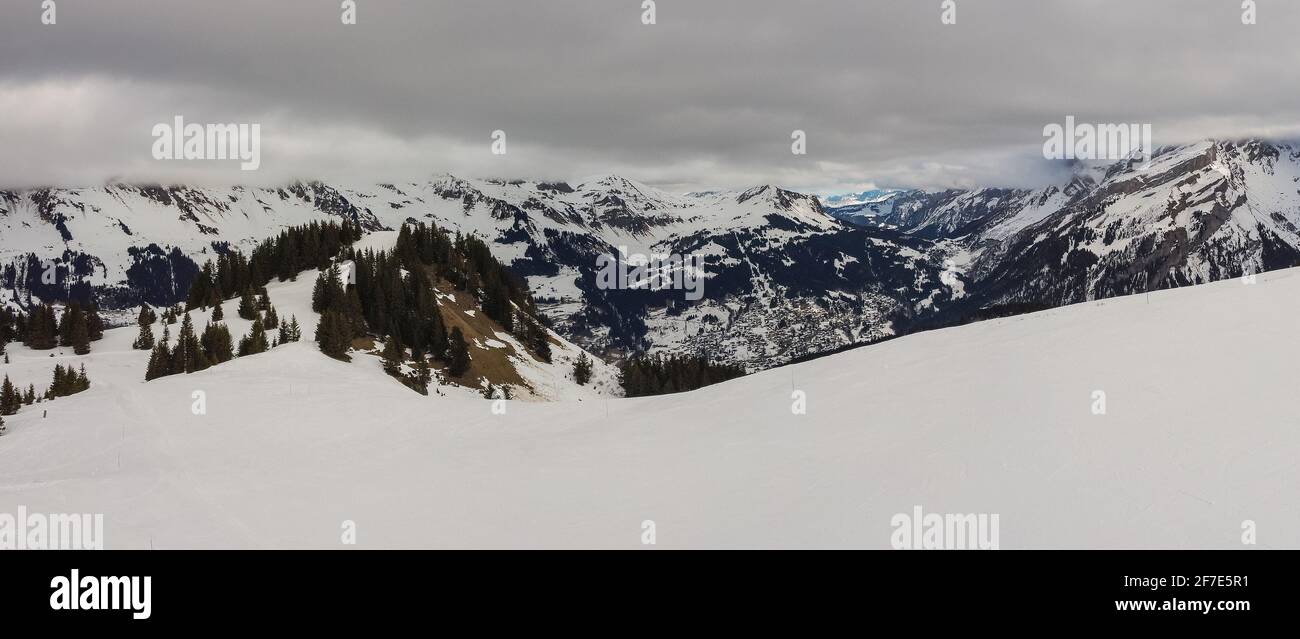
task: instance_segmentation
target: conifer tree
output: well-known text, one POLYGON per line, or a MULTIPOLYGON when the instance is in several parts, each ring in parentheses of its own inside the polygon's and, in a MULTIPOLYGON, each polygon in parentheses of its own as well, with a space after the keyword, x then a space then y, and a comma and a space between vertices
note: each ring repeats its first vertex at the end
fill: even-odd
POLYGON ((432 375, 430 367, 427 361, 421 357, 416 362, 414 371, 410 377, 410 385, 418 392, 425 395, 428 395, 428 387, 432 379, 432 375))
POLYGON ((215 322, 223 321, 224 317, 223 302, 219 298, 214 304, 211 320, 215 322))
POLYGON ((104 323, 102 318, 99 314, 98 305, 91 301, 85 315, 88 337, 89 341, 98 341, 103 338, 104 328, 104 323))
POLYGON ((345 322, 340 314, 335 311, 327 311, 321 314, 321 319, 317 326, 315 338, 322 351, 329 356, 346 361, 351 361, 347 353, 352 338, 346 333, 345 322))
POLYGON ((247 320, 253 320, 257 318, 257 309, 256 302, 253 295, 251 287, 244 289, 237 311, 240 318, 247 320))
POLYGON ((190 314, 188 312, 184 314, 176 348, 172 354, 173 360, 170 369, 172 373, 183 373, 187 374, 206 369, 210 364, 205 355, 202 347, 194 330, 190 314))
POLYGON ((467 371, 470 365, 470 358, 467 345, 459 327, 453 327, 449 339, 448 362, 448 373, 455 377, 460 377, 467 371))
POLYGON ((74 337, 74 331, 78 338, 88 342, 89 338, 85 315, 79 303, 74 302, 66 308, 58 323, 59 346, 67 347, 71 346, 75 348, 74 337))
POLYGON ((239 357, 243 357, 264 352, 268 349, 268 343, 263 325, 261 319, 255 319, 249 334, 240 340, 238 352, 239 357))
POLYGON ((364 310, 356 287, 351 287, 345 292, 343 303, 347 322, 346 327, 349 339, 365 335, 366 329, 366 322, 364 310))
POLYGON ((21 400, 16 389, 11 382, 7 374, 5 376, 2 383, 0 383, 0 415, 11 415, 17 412, 18 408, 21 404, 21 400))
POLYGON ((585 384, 590 380, 592 373, 592 361, 584 351, 575 362, 573 371, 575 380, 580 386, 585 384))
POLYGON ((269 329, 274 329, 278 327, 279 323, 278 315, 274 307, 270 306, 266 312, 266 315, 264 319, 264 328, 269 329))
POLYGON ((391 375, 398 375, 401 366, 405 359, 404 351, 399 342, 395 337, 390 335, 387 339, 382 354, 384 370, 391 375))
POLYGON ((139 325, 139 333, 132 345, 132 349, 143 350, 153 349, 155 338, 152 329, 152 324, 144 323, 139 325))
POLYGON ((86 372, 84 362, 80 367, 79 373, 75 376, 75 386, 73 392, 79 392, 87 390, 90 388, 91 384, 86 372))
POLYGON ((540 360, 547 363, 551 363, 551 354, 550 343, 545 329, 533 322, 529 322, 530 337, 529 341, 529 345, 540 360))
POLYGON ((52 399, 65 396, 71 394, 73 385, 75 384, 75 373, 64 369, 63 365, 56 365, 53 371, 51 383, 47 390, 46 395, 47 399, 52 399), (72 376, 69 380, 69 372, 72 376))
POLYGON ((328 309, 342 310, 346 294, 340 281, 340 273, 337 266, 331 266, 318 276, 313 290, 312 301, 313 311, 321 313, 328 309))
POLYGON ((448 355, 449 341, 440 310, 435 308, 431 316, 431 320, 429 324, 428 348, 431 356, 438 360, 445 361, 448 355))
POLYGON ((54 348, 58 345, 59 332, 53 308, 45 303, 34 308, 30 317, 27 321, 25 343, 28 347, 37 350, 46 350, 54 348))
POLYGON ((154 379, 172 374, 171 367, 172 356, 166 338, 155 346, 151 354, 145 377, 146 381, 154 379))
POLYGON ((209 260, 195 276, 191 283, 186 301, 185 311, 206 306, 211 298, 214 286, 214 273, 212 264, 209 260))
POLYGON ((301 330, 294 315, 289 322, 281 322, 279 329, 279 334, 278 339, 280 344, 300 341, 301 335, 301 330))
POLYGON ((70 343, 73 348, 74 354, 83 355, 90 353, 90 337, 87 316, 79 311, 78 311, 71 320, 70 337, 70 343))
POLYGON ((223 324, 216 324, 208 323, 200 340, 205 357, 213 365, 223 363, 233 359, 233 339, 227 327, 223 324))
POLYGON ((23 403, 26 405, 31 405, 35 402, 36 398, 35 390, 33 384, 29 384, 29 388, 28 389, 23 397, 23 403))

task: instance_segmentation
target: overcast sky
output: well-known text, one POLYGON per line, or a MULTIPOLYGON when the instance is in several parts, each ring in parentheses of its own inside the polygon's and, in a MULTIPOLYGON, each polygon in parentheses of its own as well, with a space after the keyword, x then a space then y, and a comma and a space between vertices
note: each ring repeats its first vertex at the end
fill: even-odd
POLYGON ((1156 146, 1211 137, 1298 137, 1300 126, 1300 1, 1258 0, 1257 25, 1243 26, 1241 0, 956 0, 956 25, 941 24, 941 0, 657 0, 655 25, 642 25, 642 0, 357 0, 357 25, 342 25, 340 0, 56 0, 56 25, 41 25, 41 0, 0 2, 0 184, 94 186, 109 180, 261 185, 305 178, 358 182, 413 180, 444 172, 473 177, 565 179, 612 172, 670 189, 739 188, 766 182, 813 192, 842 192, 861 188, 1039 184, 1060 167, 1041 158, 1043 126, 1071 115, 1088 122, 1152 123, 1156 146), (262 131, 262 168, 242 173, 235 162, 154 161, 151 128, 178 115, 197 123, 260 123, 262 131), (507 155, 491 154, 491 132, 500 129, 507 135, 507 155), (807 155, 791 154, 791 132, 807 133, 807 155))

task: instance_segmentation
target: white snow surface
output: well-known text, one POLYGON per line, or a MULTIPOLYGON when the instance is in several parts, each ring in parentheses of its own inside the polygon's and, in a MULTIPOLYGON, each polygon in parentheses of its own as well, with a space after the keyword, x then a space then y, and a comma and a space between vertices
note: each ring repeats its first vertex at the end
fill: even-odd
POLYGON ((1238 280, 1083 304, 907 337, 677 395, 632 399, 508 403, 506 415, 493 414, 491 401, 464 396, 421 397, 374 370, 326 358, 306 339, 199 373, 143 382, 144 353, 128 349, 135 328, 110 330, 89 356, 37 353, 10 344, 12 362, 1 369, 18 383, 44 385, 55 362, 86 364, 94 387, 84 393, 22 409, 0 441, 0 512, 103 513, 107 548, 341 548, 341 524, 351 520, 361 548, 524 547, 640 548, 642 521, 656 522, 658 548, 809 547, 888 548, 895 513, 984 513, 1000 515, 1000 546, 1006 548, 1241 548, 1241 522, 1256 521, 1261 547, 1294 547, 1300 539, 1300 512, 1292 503, 1300 486, 1293 388, 1300 347, 1291 321, 1300 311, 1300 269, 1261 273, 1252 286, 1238 280), (807 392, 807 415, 791 414, 791 389, 807 392), (207 392, 207 415, 190 412, 195 390, 207 392), (1090 411, 1097 389, 1107 394, 1107 414, 1090 411))

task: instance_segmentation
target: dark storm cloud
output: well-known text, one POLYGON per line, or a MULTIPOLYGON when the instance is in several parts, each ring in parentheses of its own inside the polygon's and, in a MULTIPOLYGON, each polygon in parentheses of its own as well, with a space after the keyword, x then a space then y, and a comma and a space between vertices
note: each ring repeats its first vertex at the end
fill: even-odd
POLYGON ((956 0, 957 24, 940 24, 941 0, 802 1, 657 0, 655 25, 642 25, 642 0, 424 2, 392 0, 357 0, 358 24, 342 25, 339 0, 224 1, 56 0, 58 24, 41 25, 41 0, 12 0, 0 8, 0 183, 95 184, 106 179, 271 182, 297 178, 399 180, 445 171, 473 176, 571 178, 612 171, 670 188, 741 187, 766 181, 808 190, 844 190, 861 186, 935 186, 1034 183, 1050 176, 1040 154, 1042 127, 1070 115, 1091 122, 1151 122, 1158 145, 1206 137, 1293 136, 1300 121, 1300 47, 1291 35, 1300 27, 1300 2, 1258 0, 1258 24, 1243 26, 1238 0, 956 0), (230 163, 153 161, 151 126, 181 113, 190 122, 254 122, 262 124, 263 167, 253 175, 230 163), (490 133, 499 128, 507 133, 508 155, 490 155, 490 133), (807 132, 808 155, 790 154, 791 131, 807 132))

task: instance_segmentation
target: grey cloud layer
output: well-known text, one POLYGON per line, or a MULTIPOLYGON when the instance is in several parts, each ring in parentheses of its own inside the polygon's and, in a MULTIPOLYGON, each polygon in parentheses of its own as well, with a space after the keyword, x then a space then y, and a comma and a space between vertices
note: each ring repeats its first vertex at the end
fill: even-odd
POLYGON ((1051 175, 1038 153, 1043 125, 1074 115, 1084 122, 1153 122, 1157 144, 1214 136, 1296 136, 1300 102, 1299 2, 1260 0, 1258 25, 1242 26, 1240 2, 1218 0, 957 0, 957 25, 940 24, 940 0, 805 1, 658 0, 656 26, 641 25, 641 0, 427 2, 394 0, 358 0, 358 25, 342 26, 335 0, 207 1, 57 0, 58 25, 42 26, 38 0, 5 2, 0 14, 0 183, 90 185, 109 179, 250 183, 305 178, 372 180, 415 178, 443 170, 475 176, 573 178, 612 171, 671 188, 741 187, 766 181, 808 190, 842 190, 864 185, 927 186, 1033 183, 1051 175), (229 164, 158 162, 149 157, 149 128, 178 114, 193 122, 262 122, 263 169, 252 176, 229 164), (499 128, 508 134, 508 156, 491 156, 489 134, 499 128), (791 130, 808 132, 808 156, 790 155, 791 130))

